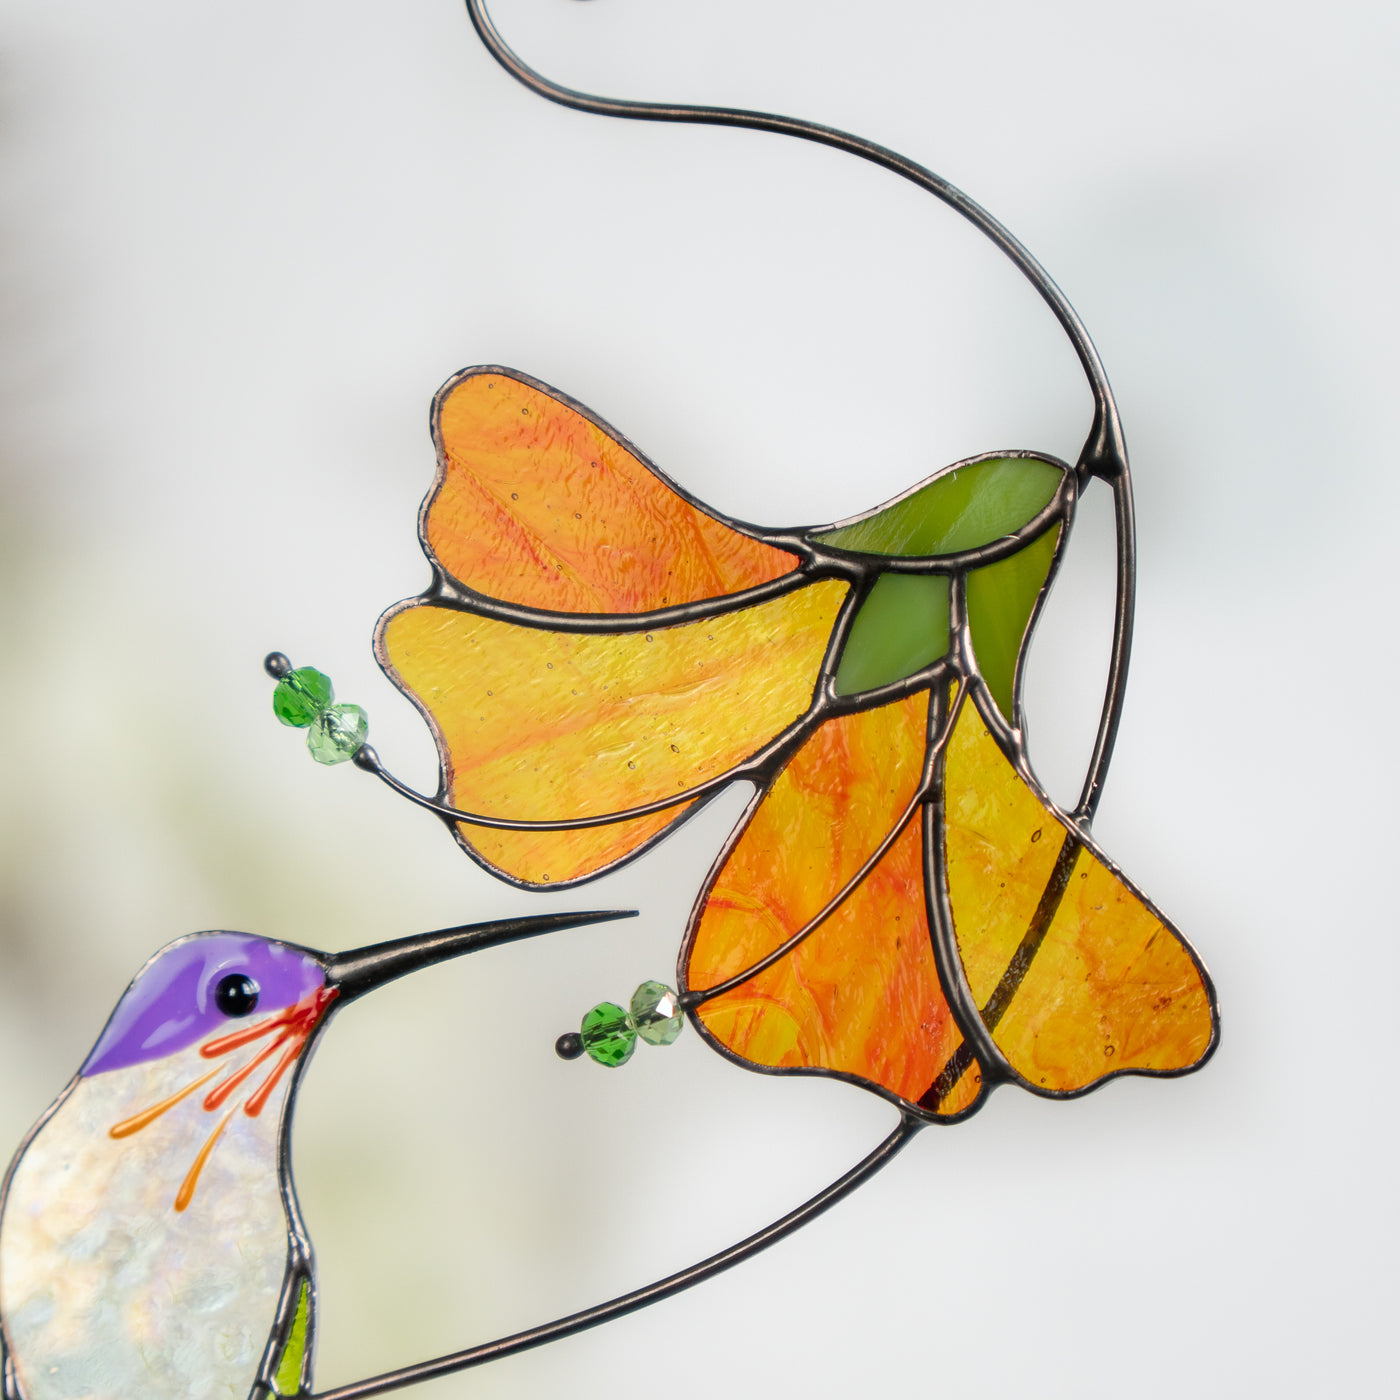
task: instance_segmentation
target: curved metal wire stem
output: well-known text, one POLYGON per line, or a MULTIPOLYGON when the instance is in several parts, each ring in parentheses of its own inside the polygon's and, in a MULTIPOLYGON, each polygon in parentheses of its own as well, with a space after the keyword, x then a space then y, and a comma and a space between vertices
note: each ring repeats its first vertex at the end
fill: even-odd
POLYGON ((794 137, 837 149, 884 168, 932 194, 975 226, 1017 267, 1044 300, 1071 341, 1094 395, 1094 419, 1077 464, 1082 476, 1099 476, 1114 490, 1117 549, 1115 627, 1104 703, 1092 757, 1074 819, 1087 826, 1096 811, 1121 719, 1130 656, 1136 580, 1132 498, 1127 453, 1118 410, 1102 361, 1081 319, 1058 286, 1028 250, 1004 225, 949 181, 895 151, 836 128, 770 113, 721 107, 603 98, 552 82, 523 62, 502 39, 482 0, 464 0, 471 20, 486 49, 513 78, 541 97, 574 110, 618 118, 746 128, 794 137))
POLYGON ((753 110, 604 98, 556 84, 525 64, 501 38, 482 0, 465 0, 470 18, 489 53, 519 82, 543 98, 575 110, 621 118, 747 128, 786 135, 838 149, 887 169, 929 192, 967 219, 997 246, 1027 278, 1043 298, 1071 340, 1095 396, 1094 425, 1079 464, 1094 474, 1111 478, 1127 463, 1116 406, 1099 354, 1076 311, 1045 270, 1009 230, 961 190, 932 171, 890 149, 844 131, 813 122, 753 110))
POLYGON ((745 777, 745 771, 730 771, 685 791, 678 796, 659 799, 651 803, 594 816, 540 821, 498 818, 459 809, 415 790, 384 768, 376 750, 366 743, 354 756, 356 766, 377 776, 395 793, 451 823, 461 822, 488 829, 537 832, 585 830, 624 822, 666 811, 678 811, 745 777))
MULTIPOLYGON (((600 98, 555 84, 524 64, 500 38, 482 0, 465 0, 470 18, 487 50, 511 76, 541 97, 572 109, 612 117, 747 128, 795 137, 847 152, 897 174, 937 197, 979 229, 1026 277, 1052 311, 1074 347, 1094 397, 1094 419, 1078 463, 1079 477, 1097 476, 1109 483, 1114 493, 1117 540, 1117 590, 1113 652, 1099 728, 1075 819, 1087 827, 1097 806, 1119 726, 1130 653, 1135 590, 1135 554, 1131 486, 1120 418, 1100 357, 1079 316, 1049 275, 1010 231, 950 182, 891 150, 832 127, 757 111, 600 98)), ((745 1260, 807 1223, 878 1172, 927 1124, 906 1112, 895 1130, 859 1164, 801 1206, 733 1246, 690 1267, 610 1301, 529 1330, 318 1394, 314 1400, 364 1400, 416 1382, 444 1376, 573 1335, 674 1295, 745 1260)), ((410 799, 436 810, 441 806, 408 789, 387 773, 371 749, 359 763, 410 799)))
POLYGON ((846 1196, 890 1162, 926 1124, 905 1114, 897 1128, 857 1165, 799 1207, 744 1240, 692 1266, 608 1302, 559 1319, 554 1322, 455 1353, 316 1394, 311 1400, 362 1400, 403 1386, 461 1371, 579 1333, 683 1291, 738 1264, 801 1227, 846 1196))

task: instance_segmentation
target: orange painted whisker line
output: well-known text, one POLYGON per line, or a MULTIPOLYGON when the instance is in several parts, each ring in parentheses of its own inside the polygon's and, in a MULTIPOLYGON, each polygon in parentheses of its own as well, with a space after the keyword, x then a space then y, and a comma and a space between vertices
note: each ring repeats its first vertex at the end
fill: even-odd
POLYGON ((280 1049, 296 1033, 288 1027, 272 1043, 265 1047, 251 1060, 239 1069, 228 1079, 214 1088, 204 1099, 202 1106, 206 1111, 213 1111, 219 1108, 235 1090, 280 1049))
POLYGON ((217 1141, 230 1122, 236 1110, 236 1106, 229 1109, 210 1135, 194 1160, 179 1189, 174 1202, 174 1209, 178 1212, 183 1212, 191 1202, 201 1173, 217 1141))
POLYGON ((291 1023, 295 1018, 296 1008, 292 1007, 276 1016, 210 1041, 200 1047, 200 1055, 206 1058, 213 1058, 243 1046, 291 1023))
POLYGON ((259 1115, 284 1074, 299 1056, 307 1041, 309 1033, 302 1033, 287 1050, 265 1080, 250 1097, 245 1106, 245 1111, 251 1118, 259 1115))
POLYGON ((138 1132, 205 1084, 222 1071, 223 1066, 216 1066, 164 1100, 121 1122, 109 1129, 109 1137, 120 1139, 138 1132))

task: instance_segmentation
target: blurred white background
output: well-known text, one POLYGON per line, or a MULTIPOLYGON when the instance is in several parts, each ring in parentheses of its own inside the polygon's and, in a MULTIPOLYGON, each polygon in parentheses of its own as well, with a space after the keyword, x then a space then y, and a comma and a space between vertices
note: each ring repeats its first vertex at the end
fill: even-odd
MULTIPOLYGON (((845 1085, 744 1074, 687 1036, 612 1073, 555 1059, 552 1042, 596 1001, 669 979, 689 902, 745 795, 732 791, 671 843, 595 887, 532 898, 481 875, 431 820, 351 768, 321 770, 272 718, 261 656, 275 646, 330 673, 392 769, 431 787, 435 756, 420 719, 374 668, 368 636, 380 610, 428 581, 413 525, 433 469, 426 405, 441 381, 471 362, 514 364, 584 401, 707 502, 766 525, 833 519, 875 505, 958 456, 1008 446, 1076 455, 1090 403, 1065 341, 1017 274, 931 198, 845 156, 758 134, 613 123, 552 108, 512 84, 477 44, 459 0, 0 0, 0 548, 4 761, 0 929, 0 1140, 15 1143, 80 1062, 130 975, 164 941, 200 927, 245 929, 334 949, 471 919, 556 908, 638 906, 643 919, 498 951, 388 990, 337 1021, 307 1082, 297 1124, 297 1174, 322 1267, 322 1388, 536 1323, 673 1270, 766 1222, 841 1173, 893 1126, 889 1105, 845 1085)), ((967 1126, 926 1133, 885 1175, 790 1242, 691 1294, 587 1336, 421 1389, 424 1397, 881 1395, 1111 1397, 1377 1394, 1392 1371, 1396 1231, 1394 1078, 1393 655, 1397 11, 1379 3, 936 3, 932 0, 497 0, 499 27, 522 54, 556 79, 610 94, 764 107, 839 125, 903 151, 964 186, 1026 241, 1078 307, 1102 351, 1123 409, 1138 487, 1141 592, 1129 708, 1097 830, 1104 846, 1192 937, 1219 983, 1225 1040, 1205 1073, 1176 1082, 1125 1081, 1068 1106, 1004 1090, 967 1126)), ((1028 697, 1035 763, 1062 800, 1075 797, 1101 694, 1111 595, 1111 520, 1096 488, 1034 652, 1028 697)))

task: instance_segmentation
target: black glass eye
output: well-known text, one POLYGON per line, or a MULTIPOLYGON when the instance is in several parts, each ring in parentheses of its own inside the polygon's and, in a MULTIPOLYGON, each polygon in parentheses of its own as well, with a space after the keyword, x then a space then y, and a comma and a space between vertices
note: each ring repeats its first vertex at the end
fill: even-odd
POLYGON ((260 989, 256 981, 246 974, 232 973, 220 979, 215 989, 214 1000, 218 1009, 228 1017, 243 1017, 251 1014, 257 1005, 260 989))

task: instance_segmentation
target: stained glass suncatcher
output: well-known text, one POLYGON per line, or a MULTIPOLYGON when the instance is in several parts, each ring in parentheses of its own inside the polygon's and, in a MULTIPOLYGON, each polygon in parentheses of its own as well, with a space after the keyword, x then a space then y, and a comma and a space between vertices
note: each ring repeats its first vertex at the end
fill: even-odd
POLYGON ((725 520, 693 501, 612 430, 571 400, 515 371, 486 366, 456 375, 434 402, 439 475, 421 519, 435 585, 385 614, 375 637, 381 664, 430 719, 441 753, 440 807, 466 852, 497 875, 526 887, 578 884, 640 854, 732 780, 752 779, 759 791, 698 897, 677 968, 682 1000, 712 1045, 753 1068, 844 1075, 930 1120, 964 1117, 1003 1079, 1044 1094, 1076 1094, 1118 1073, 1182 1073, 1208 1054, 1217 1032, 1209 983, 1189 945, 1038 786, 1024 752, 1019 683, 1032 626, 1068 538, 1080 477, 1049 455, 1006 451, 954 465, 885 506, 841 524, 767 531, 725 520))
MULTIPOLYGON (((322 1393, 315 1400, 358 1400, 539 1345, 678 1292, 782 1238, 868 1179, 927 1126, 964 1120, 1003 1082, 1052 1098, 1078 1095, 1119 1074, 1179 1075, 1204 1063, 1219 1037, 1211 982, 1186 940, 1100 851, 1089 831, 1122 707, 1133 600, 1132 496, 1117 410, 1095 348, 1066 299, 1008 231, 940 178, 894 153, 827 128, 762 114, 614 102, 563 89, 531 72, 499 40, 479 0, 467 0, 481 39, 512 75, 551 101, 604 115, 753 127, 832 145, 888 168, 953 205, 1030 279, 1073 344, 1093 396, 1092 429, 1074 464, 1013 444, 957 462, 855 519, 769 530, 726 518, 697 501, 589 410, 521 372, 485 365, 453 376, 433 404, 439 473, 420 521, 434 583, 383 616, 374 641, 381 664, 430 724, 440 755, 440 790, 415 794, 368 747, 368 716, 316 670, 271 654, 275 711, 322 763, 353 762, 441 818, 473 861, 523 892, 571 890, 643 855, 734 781, 752 782, 755 798, 718 855, 677 938, 676 986, 648 977, 625 1003, 599 1002, 557 1044, 561 1056, 622 1068, 639 1042, 664 1048, 690 1023, 706 1044, 745 1069, 840 1078, 894 1104, 898 1126, 845 1175, 768 1227, 690 1268, 564 1319, 322 1393), (1031 633, 1068 544, 1079 497, 1096 479, 1113 493, 1119 533, 1114 655, 1095 751, 1078 806, 1060 810, 1037 782, 1026 750, 1021 691, 1031 633)), ((499 943, 627 914, 598 910, 462 926, 337 955, 227 930, 188 936, 154 955, 121 999, 92 1052, 15 1156, 0 1199, 0 1288, 5 1400, 311 1397, 318 1303, 311 1249, 294 1192, 289 1144, 297 1093, 312 1047, 345 1005, 383 982, 499 943)))

